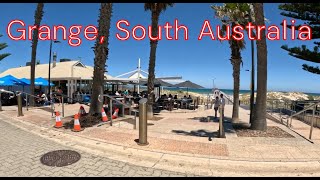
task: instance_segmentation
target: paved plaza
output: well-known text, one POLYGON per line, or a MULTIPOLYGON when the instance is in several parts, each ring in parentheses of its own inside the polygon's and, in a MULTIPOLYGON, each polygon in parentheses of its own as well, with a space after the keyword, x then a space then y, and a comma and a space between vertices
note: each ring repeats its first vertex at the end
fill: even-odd
MULTIPOLYGON (((320 176, 320 159, 319 128, 314 128, 312 143, 299 134, 299 129, 304 130, 309 126, 294 121, 296 132, 277 122, 268 120, 268 126, 276 126, 290 134, 295 138, 246 137, 238 137, 229 121, 231 116, 232 106, 226 105, 225 113, 226 119, 225 125, 226 131, 226 138, 217 138, 218 121, 212 118, 213 110, 204 108, 193 111, 184 110, 176 111, 162 111, 156 115, 160 120, 148 121, 148 146, 139 146, 134 140, 139 138, 138 128, 133 130, 134 121, 127 118, 119 118, 120 120, 114 122, 112 127, 108 124, 88 128, 80 132, 73 132, 67 129, 54 129, 55 120, 47 109, 39 108, 23 110, 24 116, 17 117, 16 107, 4 107, 4 111, 0 112, 1 145, 0 146, 2 163, 0 169, 0 176, 320 176), (61 149, 67 149, 74 150, 80 153, 82 158, 74 164, 63 167, 51 167, 40 164, 40 157, 47 152, 61 149)), ((78 112, 80 104, 65 105, 65 117, 61 121, 66 122, 71 120, 73 115, 78 112)), ((249 122, 249 111, 240 107, 240 119, 242 123, 249 122)), ((61 112, 61 105, 55 108, 61 112)), ((88 107, 84 106, 87 111, 88 107)))

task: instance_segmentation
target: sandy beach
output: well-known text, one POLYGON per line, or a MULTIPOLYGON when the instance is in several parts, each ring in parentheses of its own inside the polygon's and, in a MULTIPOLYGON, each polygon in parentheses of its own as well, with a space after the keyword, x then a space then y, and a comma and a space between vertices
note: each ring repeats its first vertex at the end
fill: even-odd
MULTIPOLYGON (((267 95, 267 99, 271 99, 286 100, 298 101, 301 100, 320 100, 320 96, 312 96, 304 93, 298 92, 268 92, 267 95)), ((250 100, 250 93, 245 93, 247 94, 240 94, 240 101, 246 101, 250 100)), ((256 98, 256 94, 255 92, 255 96, 256 98)))
MULTIPOLYGON (((287 100, 291 100, 295 101, 300 100, 320 100, 320 96, 312 96, 304 93, 298 92, 280 92, 272 91, 267 93, 267 99, 272 99, 287 100)), ((170 90, 164 90, 163 89, 162 94, 168 94, 166 95, 172 94, 173 96, 177 94, 178 98, 182 98, 184 95, 189 96, 187 95, 191 95, 192 98, 200 97, 200 99, 206 100, 208 97, 208 95, 199 93, 182 91, 170 90)), ((246 93, 244 94, 240 94, 240 101, 249 101, 250 99, 250 93, 246 93)), ((255 92, 255 96, 256 98, 256 94, 255 92)), ((231 96, 232 98, 232 95, 228 95, 231 96)))

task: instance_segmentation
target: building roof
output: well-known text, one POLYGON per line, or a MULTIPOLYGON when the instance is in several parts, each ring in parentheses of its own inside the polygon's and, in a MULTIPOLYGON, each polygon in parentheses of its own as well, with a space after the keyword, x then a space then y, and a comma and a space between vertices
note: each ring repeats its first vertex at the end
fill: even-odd
POLYGON ((138 79, 139 76, 140 78, 145 79, 146 77, 141 74, 141 71, 140 74, 137 72, 134 73, 127 78, 132 79, 138 79))
MULTIPOLYGON (((83 64, 79 61, 68 61, 66 62, 57 62, 55 67, 51 68, 51 75, 50 75, 52 80, 73 79, 78 79, 91 80, 93 76, 93 74, 94 68, 91 66, 87 66, 83 64)), ((1 73, 0 76, 1 77, 8 75, 10 75, 14 76, 18 78, 25 78, 30 79, 30 67, 32 66, 22 66, 24 67, 12 68, 7 70, 1 73)), ((40 65, 36 65, 35 78, 41 77, 47 79, 48 79, 48 64, 38 64, 40 65)), ((112 76, 105 74, 106 79, 112 79, 112 76)))

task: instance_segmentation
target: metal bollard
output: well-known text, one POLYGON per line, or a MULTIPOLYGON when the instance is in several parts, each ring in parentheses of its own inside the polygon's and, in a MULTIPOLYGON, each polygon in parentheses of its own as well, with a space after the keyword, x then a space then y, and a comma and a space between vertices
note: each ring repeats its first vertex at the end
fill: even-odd
POLYGON ((112 107, 113 109, 112 104, 112 99, 110 98, 109 104, 110 104, 109 108, 110 106, 109 112, 110 110, 110 126, 112 126, 112 107))
POLYGON ((62 117, 64 117, 64 97, 63 96, 61 97, 62 103, 61 101, 62 105, 62 117))
POLYGON ((222 138, 226 138, 225 135, 223 124, 223 117, 224 119, 223 115, 221 105, 219 108, 220 117, 219 120, 219 136, 217 137, 222 138))
POLYGON ((22 100, 21 93, 18 93, 17 96, 18 111, 18 117, 23 116, 25 115, 23 115, 22 106, 22 100))
POLYGON ((26 108, 28 112, 28 94, 24 94, 26 95, 26 108))
POLYGON ((147 98, 144 98, 139 101, 139 140, 138 145, 148 145, 149 143, 147 141, 147 100, 148 102, 147 98))
POLYGON ((122 105, 122 117, 125 117, 125 107, 126 106, 122 105))
POLYGON ((309 139, 311 139, 312 135, 313 128, 314 124, 315 116, 315 112, 316 108, 314 106, 313 110, 311 122, 310 132, 309 135, 309 139))
POLYGON ((54 103, 52 94, 50 92, 49 98, 50 97, 51 113, 53 118, 54 116, 54 103))
POLYGON ((2 107, 1 94, 1 93, 0 91, 0 111, 4 111, 2 109, 2 107))
POLYGON ((135 110, 134 124, 134 127, 132 128, 136 129, 136 121, 137 123, 136 118, 137 114, 135 110))

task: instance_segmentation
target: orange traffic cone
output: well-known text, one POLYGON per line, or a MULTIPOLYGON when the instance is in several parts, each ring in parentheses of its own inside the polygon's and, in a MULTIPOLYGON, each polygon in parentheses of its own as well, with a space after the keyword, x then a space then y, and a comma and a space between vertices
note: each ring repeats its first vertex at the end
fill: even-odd
POLYGON ((117 108, 112 116, 112 119, 116 119, 118 116, 119 109, 117 108))
POLYGON ((56 111, 56 125, 53 127, 57 128, 61 128, 63 125, 61 120, 59 111, 56 111))
POLYGON ((79 120, 79 116, 80 115, 76 114, 74 116, 74 127, 72 131, 73 131, 77 132, 82 131, 79 120))
POLYGON ((104 122, 108 121, 108 118, 104 110, 104 108, 102 108, 102 121, 104 122))
POLYGON ((83 106, 80 106, 79 113, 78 112, 79 116, 79 117, 83 116, 87 113, 86 112, 83 106))

